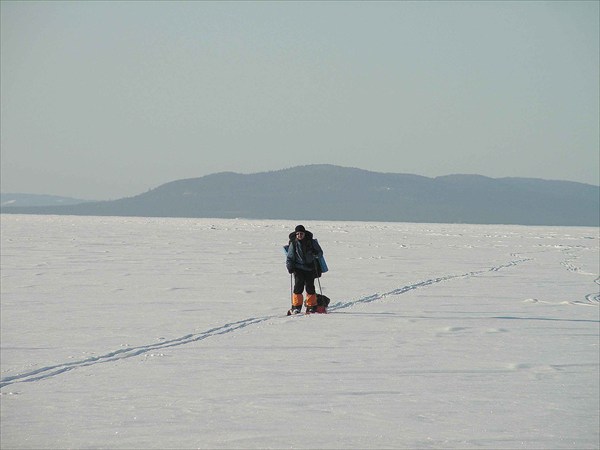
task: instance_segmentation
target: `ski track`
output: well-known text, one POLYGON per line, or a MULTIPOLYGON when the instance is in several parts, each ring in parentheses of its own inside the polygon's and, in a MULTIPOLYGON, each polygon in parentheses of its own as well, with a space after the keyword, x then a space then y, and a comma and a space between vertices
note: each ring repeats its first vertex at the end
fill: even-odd
MULTIPOLYGON (((564 259, 561 263, 567 270, 574 273, 589 274, 589 273, 583 271, 581 267, 575 264, 578 257, 574 252, 572 247, 569 247, 563 250, 564 254, 564 259)), ((585 301, 574 301, 573 304, 596 306, 600 304, 600 287, 599 287, 598 291, 585 295, 585 301)), ((600 276, 593 281, 600 286, 600 284, 600 276)))
MULTIPOLYGON (((157 343, 129 348, 120 349, 103 355, 90 357, 82 360, 47 366, 31 371, 0 379, 0 389, 13 384, 39 381, 59 375, 75 369, 105 363, 131 358, 153 351, 197 342, 208 338, 233 332, 237 330, 281 317, 277 314, 263 317, 255 317, 225 324, 197 334, 190 334, 177 338, 157 343)), ((329 307, 329 311, 336 311, 357 305, 370 303, 389 296, 400 295, 410 291, 431 285, 455 279, 472 277, 491 272, 496 272, 531 260, 531 258, 513 260, 505 264, 487 269, 456 275, 450 275, 426 280, 401 287, 385 293, 370 295, 356 300, 344 302, 337 302, 329 307)), ((587 300, 591 302, 598 300, 598 296, 587 300)))
POLYGON ((358 304, 369 303, 391 295, 400 295, 412 290, 438 283, 455 279, 473 277, 489 272, 495 272, 531 260, 531 258, 525 258, 527 259, 513 260, 506 264, 494 267, 484 270, 470 272, 458 275, 451 275, 443 277, 434 278, 410 285, 405 286, 382 294, 376 294, 352 301, 346 302, 339 302, 327 308, 332 311, 342 309, 358 304))
MULTIPOLYGON (((596 305, 600 304, 600 289, 599 287, 599 291, 592 293, 586 295, 585 298, 587 303, 589 304, 596 305)), ((599 277, 594 280, 596 284, 600 286, 600 277, 599 277)))

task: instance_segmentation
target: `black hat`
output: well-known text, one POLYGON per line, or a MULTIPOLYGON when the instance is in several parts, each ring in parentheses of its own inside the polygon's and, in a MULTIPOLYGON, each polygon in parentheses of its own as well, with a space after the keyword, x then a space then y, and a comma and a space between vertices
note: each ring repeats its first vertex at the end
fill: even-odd
POLYGON ((295 228, 295 232, 306 232, 306 230, 304 226, 302 225, 297 225, 295 228))

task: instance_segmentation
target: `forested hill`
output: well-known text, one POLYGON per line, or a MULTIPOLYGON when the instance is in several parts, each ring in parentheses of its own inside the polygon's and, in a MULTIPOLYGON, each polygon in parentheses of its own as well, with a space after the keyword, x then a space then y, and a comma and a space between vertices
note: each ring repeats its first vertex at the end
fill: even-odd
POLYGON ((197 178, 173 181, 136 196, 112 201, 94 202, 71 205, 35 207, 20 207, 2 206, 2 213, 134 216, 325 220, 375 221, 443 223, 504 224, 578 226, 600 226, 600 187, 581 183, 524 178, 506 178, 496 179, 475 175, 454 175, 432 178, 408 174, 382 173, 330 165, 309 165, 275 171, 250 174, 224 172, 197 178))

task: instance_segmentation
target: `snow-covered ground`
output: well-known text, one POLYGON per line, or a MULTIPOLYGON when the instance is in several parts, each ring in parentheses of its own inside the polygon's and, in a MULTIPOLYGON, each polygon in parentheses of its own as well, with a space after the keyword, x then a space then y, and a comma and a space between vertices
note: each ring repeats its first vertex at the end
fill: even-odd
POLYGON ((281 248, 296 221, 32 216, 1 216, 1 448, 25 448, 454 448, 595 449, 599 448, 599 229, 575 228, 310 221, 304 224, 322 244, 331 271, 321 278, 322 291, 333 300, 330 315, 286 317, 291 287, 281 248))

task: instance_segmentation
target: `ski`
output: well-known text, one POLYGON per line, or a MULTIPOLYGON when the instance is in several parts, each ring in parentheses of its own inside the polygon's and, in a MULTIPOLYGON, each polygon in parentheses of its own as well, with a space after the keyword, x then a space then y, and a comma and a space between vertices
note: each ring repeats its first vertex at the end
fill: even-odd
POLYGON ((327 314, 327 308, 323 306, 317 306, 317 310, 310 312, 307 311, 303 312, 292 312, 292 309, 288 310, 286 315, 289 316, 299 316, 317 314, 327 314))

